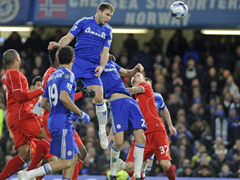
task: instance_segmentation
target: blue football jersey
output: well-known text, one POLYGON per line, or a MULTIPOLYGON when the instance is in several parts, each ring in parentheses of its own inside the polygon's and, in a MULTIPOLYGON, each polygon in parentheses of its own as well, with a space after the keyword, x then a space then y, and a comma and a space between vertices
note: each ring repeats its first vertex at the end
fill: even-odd
POLYGON ((71 111, 64 106, 60 99, 60 93, 61 91, 65 91, 69 94, 71 99, 74 101, 74 97, 76 88, 76 84, 74 74, 66 68, 65 67, 61 67, 56 70, 49 78, 43 95, 44 98, 48 98, 49 103, 51 108, 48 120, 48 127, 50 131, 56 128, 62 128, 60 129, 66 128, 72 125, 71 111))
MULTIPOLYGON (((108 47, 109 48, 111 47, 112 35, 112 30, 111 26, 107 24, 101 25, 97 24, 94 16, 90 17, 84 17, 78 20, 69 31, 72 34, 76 37, 75 52, 76 57, 94 62, 94 63, 99 64, 100 62, 100 56, 104 46, 108 47)), ((74 61, 76 62, 74 63, 82 63, 80 62, 74 61)))
POLYGON ((114 62, 109 60, 105 67, 101 75, 101 80, 102 80, 105 97, 105 98, 109 98, 113 93, 122 93, 131 96, 128 90, 126 89, 124 84, 119 74, 119 70, 122 68, 114 62))
POLYGON ((164 110, 166 106, 164 102, 164 100, 160 93, 154 92, 155 104, 157 108, 158 112, 160 108, 160 110, 164 110))

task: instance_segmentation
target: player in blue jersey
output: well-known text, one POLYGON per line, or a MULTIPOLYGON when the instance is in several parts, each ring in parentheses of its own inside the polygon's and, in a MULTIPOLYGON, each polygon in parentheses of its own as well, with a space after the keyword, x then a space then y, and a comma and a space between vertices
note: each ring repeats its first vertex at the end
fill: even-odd
POLYGON ((134 178, 140 178, 140 174, 143 160, 143 155, 145 143, 145 139, 144 130, 146 127, 145 121, 142 114, 136 101, 132 99, 130 93, 125 87, 123 82, 120 76, 132 77, 138 72, 142 72, 143 68, 141 64, 137 64, 134 69, 128 70, 122 68, 112 61, 109 61, 106 65, 102 74, 101 78, 103 85, 105 97, 108 99, 109 103, 110 117, 112 125, 113 139, 114 143, 111 148, 110 163, 110 179, 116 179, 117 169, 116 164, 119 157, 120 149, 123 144, 124 140, 124 130, 133 130, 133 135, 136 140, 135 151, 135 157, 134 178))
POLYGON ((68 45, 76 36, 75 53, 75 61, 73 65, 72 71, 77 79, 80 78, 85 86, 95 91, 96 95, 93 101, 96 105, 96 114, 98 119, 99 125, 99 132, 100 144, 103 149, 105 149, 108 147, 108 143, 106 134, 107 114, 107 110, 105 102, 103 100, 103 93, 102 82, 100 76, 108 60, 109 56, 109 50, 111 46, 112 36, 112 30, 111 26, 107 24, 110 20, 113 14, 114 10, 112 5, 106 2, 104 2, 98 5, 97 11, 95 16, 88 17, 84 17, 78 20, 66 35, 62 37, 58 43, 54 42, 50 42, 48 49, 55 45, 64 46, 68 45))
POLYGON ((67 46, 63 47, 58 51, 59 67, 48 79, 46 88, 43 95, 42 103, 42 107, 50 112, 48 122, 48 128, 51 134, 50 153, 54 155, 59 158, 59 160, 48 163, 36 169, 28 171, 23 171, 19 172, 18 178, 21 180, 29 180, 32 178, 56 172, 63 169, 63 180, 70 180, 72 177, 75 165, 78 159, 79 152, 76 143, 74 139, 74 128, 72 124, 72 113, 78 114, 83 119, 89 118, 89 116, 78 108, 74 103, 74 99, 76 84, 74 75, 71 71, 74 60, 74 51, 71 47, 67 46))

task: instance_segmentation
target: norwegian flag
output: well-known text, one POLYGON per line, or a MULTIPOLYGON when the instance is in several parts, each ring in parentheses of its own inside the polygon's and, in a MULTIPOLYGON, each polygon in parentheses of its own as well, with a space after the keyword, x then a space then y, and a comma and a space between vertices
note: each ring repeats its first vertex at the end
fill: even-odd
POLYGON ((55 18, 66 19, 66 0, 39 0, 39 9, 38 16, 40 19, 45 18, 55 18))

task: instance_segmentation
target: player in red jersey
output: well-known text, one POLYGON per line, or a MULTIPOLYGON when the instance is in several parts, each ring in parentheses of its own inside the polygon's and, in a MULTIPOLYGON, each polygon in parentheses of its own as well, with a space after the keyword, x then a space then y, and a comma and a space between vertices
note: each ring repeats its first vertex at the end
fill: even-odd
MULTIPOLYGON (((154 154, 169 180, 175 180, 176 178, 175 167, 171 164, 170 159, 171 161, 168 139, 164 124, 161 118, 159 117, 157 109, 155 105, 154 93, 150 84, 145 79, 144 75, 138 72, 132 79, 132 83, 133 87, 128 89, 133 96, 137 101, 143 115, 148 128, 145 132, 146 138, 146 142, 144 152, 144 162, 154 154)), ((134 164, 133 165, 134 160, 133 153, 134 142, 133 142, 127 159, 126 170, 132 173, 134 164)), ((169 127, 170 133, 176 135, 176 130, 172 124, 171 119, 168 119, 167 122, 169 127)))
MULTIPOLYGON (((38 165, 39 163, 44 157, 50 161, 55 160, 56 160, 56 157, 55 157, 49 153, 49 148, 50 142, 45 140, 40 140, 42 141, 39 141, 36 147, 36 156, 34 156, 28 168, 28 170, 30 170, 35 169, 38 165)), ((46 84, 51 74, 55 72, 59 65, 58 61, 56 57, 56 54, 59 48, 59 46, 54 46, 49 52, 49 56, 51 67, 47 69, 43 77, 42 83, 42 87, 44 91, 45 90, 46 84)), ((80 137, 76 131, 74 131, 74 137, 80 153, 79 162, 76 164, 74 172, 72 179, 77 180, 82 164, 87 154, 86 148, 85 147, 82 142, 80 137)), ((75 94, 75 100, 77 100, 83 97, 93 97, 95 96, 95 92, 93 90, 87 89, 82 92, 79 92, 75 94)), ((45 110, 43 110, 43 120, 42 118, 43 123, 42 123, 45 130, 50 140, 50 133, 47 126, 47 122, 49 114, 49 112, 45 110)), ((84 122, 87 123, 89 122, 84 122)))
POLYGON ((6 64, 7 68, 6 72, 2 75, 2 85, 5 93, 7 104, 7 124, 9 129, 13 135, 14 142, 15 148, 18 152, 18 155, 9 160, 5 167, 0 175, 0 180, 5 179, 15 173, 21 169, 22 165, 30 159, 30 146, 31 138, 37 137, 40 138, 47 138, 45 133, 41 126, 40 122, 38 118, 35 114, 31 112, 30 100, 42 94, 42 90, 40 89, 30 92, 28 88, 28 83, 26 78, 20 71, 21 60, 19 55, 17 51, 13 49, 9 49, 3 53, 3 62, 6 64))

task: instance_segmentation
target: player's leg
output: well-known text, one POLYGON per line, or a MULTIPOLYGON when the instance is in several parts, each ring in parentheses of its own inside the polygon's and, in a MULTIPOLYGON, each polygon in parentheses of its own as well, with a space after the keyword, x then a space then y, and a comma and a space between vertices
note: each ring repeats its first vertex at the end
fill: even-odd
POLYGON ((47 155, 49 151, 50 143, 49 141, 45 139, 42 139, 36 142, 36 147, 34 155, 32 158, 27 170, 29 171, 30 170, 37 168, 39 163, 40 163, 43 158, 47 155))
POLYGON ((78 158, 77 154, 79 153, 74 137, 73 127, 70 127, 66 129, 54 129, 51 133, 51 137, 52 137, 50 145, 50 153, 60 158, 60 160, 50 162, 36 169, 28 171, 21 171, 19 174, 19 179, 30 179, 35 177, 42 176, 55 172, 66 169, 70 168, 70 170, 66 170, 66 178, 72 178, 72 174, 75 166, 75 164, 78 158), (74 166, 72 170, 71 169, 72 166, 74 166))
POLYGON ((172 165, 170 161, 171 159, 169 145, 168 141, 168 137, 166 133, 166 131, 158 131, 153 133, 155 137, 154 136, 155 142, 155 143, 158 148, 156 148, 154 153, 160 165, 163 169, 165 174, 168 178, 170 180, 176 180, 176 174, 174 165, 172 165))
POLYGON ((83 162, 87 154, 87 151, 80 137, 77 133, 78 132, 74 131, 74 136, 76 143, 78 147, 79 153, 79 161, 76 163, 73 175, 72 180, 77 180, 78 178, 79 173, 81 169, 83 162))
POLYGON ((24 163, 28 161, 30 157, 30 149, 29 145, 25 144, 23 144, 17 148, 18 154, 10 160, 8 161, 5 167, 2 171, 0 175, 0 180, 3 180, 10 176, 14 174, 21 169, 24 164, 24 163))
POLYGON ((144 129, 146 129, 146 126, 145 121, 141 112, 140 111, 139 107, 135 101, 133 99, 130 107, 129 107, 131 111, 130 112, 129 117, 131 121, 132 126, 134 130, 133 131, 134 138, 136 143, 134 149, 134 177, 136 178, 140 178, 141 176, 141 170, 143 161, 145 142, 146 142, 146 138, 144 134, 144 129))
POLYGON ((154 153, 149 159, 143 162, 142 170, 144 178, 146 175, 146 174, 150 173, 153 163, 154 155, 154 153))
POLYGON ((63 177, 66 178, 71 179, 74 169, 76 163, 78 158, 77 154, 74 154, 73 159, 63 159, 55 161, 53 161, 42 166, 38 168, 28 171, 20 171, 18 174, 18 179, 21 180, 29 180, 35 177, 43 176, 57 172, 61 170, 68 170, 63 173, 63 177))
POLYGON ((22 132, 19 126, 19 123, 16 123, 12 126, 8 126, 13 136, 13 138, 15 146, 15 150, 19 151, 18 152, 18 155, 17 155, 10 160, 8 162, 3 170, 0 175, 0 180, 6 179, 8 177, 14 174, 18 171, 20 170, 24 163, 28 161, 30 158, 30 146, 27 144, 30 144, 29 138, 22 132))
POLYGON ((117 173, 117 160, 119 159, 120 153, 120 149, 123 144, 124 140, 124 133, 122 130, 121 132, 115 133, 114 136, 113 140, 114 142, 111 148, 110 157, 110 177, 116 177, 117 173))
POLYGON ((168 178, 170 180, 176 180, 176 176, 175 169, 174 165, 171 164, 170 160, 161 160, 159 163, 160 165, 163 169, 165 174, 168 178))
POLYGON ((129 112, 128 104, 129 104, 126 100, 126 98, 118 98, 120 99, 111 100, 110 98, 109 106, 110 112, 109 114, 112 126, 113 140, 114 143, 113 144, 111 148, 110 161, 110 179, 112 179, 116 178, 117 170, 117 161, 119 158, 120 152, 120 148, 123 144, 124 140, 124 131, 128 129, 128 110, 129 112))
POLYGON ((107 109, 106 104, 103 99, 103 87, 99 85, 90 85, 86 88, 94 90, 96 93, 95 98, 93 100, 96 106, 96 114, 98 119, 99 127, 99 132, 98 132, 100 140, 100 144, 103 149, 106 149, 108 146, 108 142, 106 133, 107 115, 107 109))

